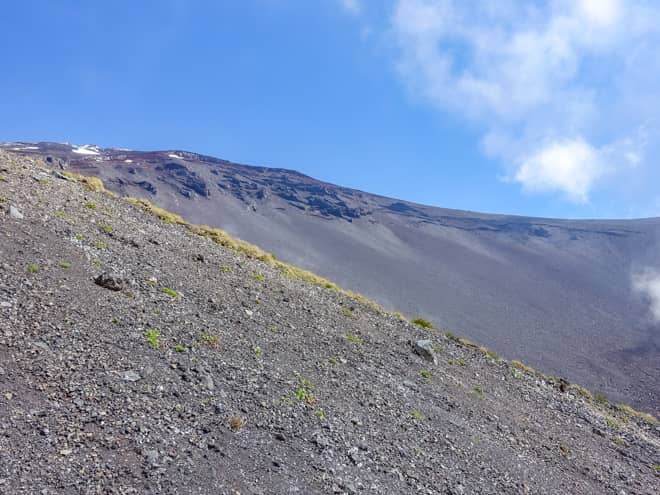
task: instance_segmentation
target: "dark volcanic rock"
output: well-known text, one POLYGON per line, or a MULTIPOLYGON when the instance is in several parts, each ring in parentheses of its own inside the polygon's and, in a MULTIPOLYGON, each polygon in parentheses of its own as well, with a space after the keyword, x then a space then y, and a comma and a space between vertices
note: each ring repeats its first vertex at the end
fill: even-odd
POLYGON ((114 291, 119 291, 123 289, 125 284, 124 280, 116 274, 111 274, 104 272, 94 278, 94 282, 98 285, 107 289, 114 291))

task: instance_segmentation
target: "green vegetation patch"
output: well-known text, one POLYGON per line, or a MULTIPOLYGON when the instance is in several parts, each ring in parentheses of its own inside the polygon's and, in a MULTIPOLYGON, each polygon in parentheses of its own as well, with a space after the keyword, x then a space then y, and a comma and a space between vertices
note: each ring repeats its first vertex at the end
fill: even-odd
POLYGON ((36 264, 32 263, 34 264, 29 264, 26 269, 27 272, 30 273, 36 273, 40 271, 41 267, 37 264, 36 264))
POLYGON ((431 322, 422 318, 416 318, 410 321, 412 322, 412 323, 423 328, 429 329, 433 329, 434 327, 431 322))
POLYGON ((363 339, 355 335, 351 334, 348 334, 344 337, 346 337, 346 339, 353 343, 360 345, 363 344, 363 339))
POLYGON ((144 333, 146 341, 149 345, 155 349, 160 349, 160 344, 159 340, 160 336, 160 331, 157 329, 147 329, 144 333))
POLYGON ((162 292, 168 296, 173 299, 177 297, 178 295, 177 291, 167 287, 163 287, 161 290, 161 292, 162 292))

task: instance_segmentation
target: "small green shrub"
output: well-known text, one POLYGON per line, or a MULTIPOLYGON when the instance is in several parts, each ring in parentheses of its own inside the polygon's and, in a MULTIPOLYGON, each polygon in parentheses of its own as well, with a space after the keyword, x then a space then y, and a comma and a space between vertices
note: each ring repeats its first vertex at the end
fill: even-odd
POLYGON ((93 210, 97 209, 97 205, 93 202, 91 201, 87 201, 85 204, 85 205, 88 209, 92 209, 93 210))
POLYGON ((181 353, 185 352, 188 349, 183 345, 179 344, 174 347, 174 349, 175 351, 181 353))
POLYGON ((264 275, 257 273, 256 273, 252 275, 252 278, 258 281, 263 282, 265 281, 265 279, 264 275))
POLYGON ((96 241, 95 246, 97 249, 102 250, 106 249, 107 248, 107 244, 104 242, 100 241, 96 241))
POLYGON ((159 349, 160 347, 159 339, 160 335, 160 331, 157 329, 147 329, 144 333, 146 340, 149 345, 155 349, 159 349))
POLYGON ((347 317, 351 317, 353 316, 353 312, 351 309, 347 308, 342 308, 340 313, 347 317))
POLYGON ((253 350, 256 358, 258 358, 258 359, 262 357, 263 353, 262 349, 258 346, 255 346, 253 350))
POLYGON ((325 418, 325 414, 323 410, 324 409, 317 409, 314 414, 320 420, 326 419, 325 418))
POLYGON ((298 374, 296 374, 299 383, 299 387, 295 392, 295 396, 299 401, 304 402, 309 405, 313 404, 316 400, 315 396, 313 392, 314 387, 311 382, 303 378, 298 374))
POLYGON ((333 366, 337 364, 337 362, 338 362, 336 357, 330 357, 329 359, 328 357, 328 362, 333 366))
POLYGON ((38 264, 29 264, 27 267, 27 272, 30 273, 35 273, 39 272, 41 268, 40 267, 38 264))
POLYGON ((55 212, 55 216, 58 218, 64 218, 65 216, 65 212, 61 210, 58 210, 55 212))
POLYGON ((62 261, 60 261, 59 264, 60 267, 65 269, 69 269, 72 266, 70 262, 62 261))
POLYGON ((233 268, 231 266, 227 265, 223 265, 219 268, 223 271, 226 272, 233 272, 233 268))
POLYGON ((101 229, 106 233, 110 233, 113 231, 113 227, 111 225, 105 224, 101 226, 101 229))
POLYGON ((452 358, 448 359, 448 362, 450 365, 454 365, 465 366, 466 364, 464 357, 461 357, 457 359, 452 358))
POLYGON ((593 400, 597 403, 603 405, 605 405, 609 403, 607 396, 601 393, 598 393, 594 395, 593 400))
POLYGON ((177 291, 167 287, 163 287, 161 290, 162 292, 168 296, 173 299, 177 297, 178 295, 177 291))
POLYGON ((74 239, 78 241, 83 241, 84 237, 83 234, 79 233, 75 233, 77 234, 74 234, 74 239))

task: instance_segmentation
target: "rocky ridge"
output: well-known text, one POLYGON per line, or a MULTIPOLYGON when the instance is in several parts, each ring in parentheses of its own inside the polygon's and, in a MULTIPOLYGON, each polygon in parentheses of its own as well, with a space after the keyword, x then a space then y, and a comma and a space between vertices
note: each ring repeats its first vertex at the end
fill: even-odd
POLYGON ((550 379, 452 336, 410 322, 323 283, 317 284, 286 274, 278 266, 221 246, 176 221, 168 225, 140 206, 116 198, 48 168, 36 160, 0 151, 0 258, 0 493, 422 493, 655 494, 660 476, 660 430, 653 418, 641 418, 633 411, 603 403, 564 381, 550 379))

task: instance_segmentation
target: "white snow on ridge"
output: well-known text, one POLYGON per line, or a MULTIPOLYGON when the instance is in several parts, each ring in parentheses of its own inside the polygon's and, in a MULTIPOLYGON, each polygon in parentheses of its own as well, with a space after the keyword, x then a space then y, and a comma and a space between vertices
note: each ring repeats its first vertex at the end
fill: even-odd
POLYGON ((73 153, 75 153, 83 155, 99 155, 98 148, 98 147, 91 145, 81 145, 83 146, 79 146, 73 150, 73 153))
POLYGON ((181 156, 174 154, 168 154, 168 157, 176 159, 184 160, 185 159, 181 156))
POLYGON ((125 163, 133 163, 133 160, 129 159, 124 160, 125 163))

